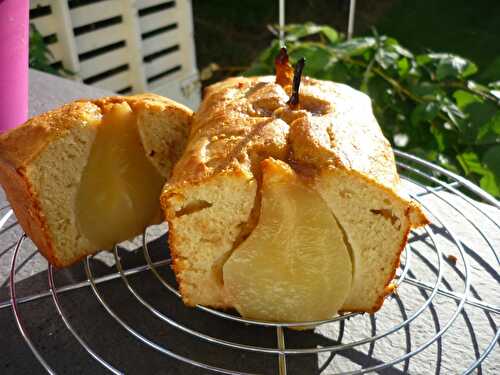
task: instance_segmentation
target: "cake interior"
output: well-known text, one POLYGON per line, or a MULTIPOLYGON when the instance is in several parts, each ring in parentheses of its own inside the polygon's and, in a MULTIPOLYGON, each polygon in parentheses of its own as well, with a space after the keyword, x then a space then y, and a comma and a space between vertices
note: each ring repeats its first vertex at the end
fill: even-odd
POLYGON ((76 199, 77 224, 82 234, 100 249, 109 249, 115 244, 140 234, 146 226, 150 225, 161 214, 158 199, 165 180, 146 156, 137 127, 137 118, 127 102, 113 103, 102 108, 102 120, 97 126, 97 134, 82 176, 76 199))

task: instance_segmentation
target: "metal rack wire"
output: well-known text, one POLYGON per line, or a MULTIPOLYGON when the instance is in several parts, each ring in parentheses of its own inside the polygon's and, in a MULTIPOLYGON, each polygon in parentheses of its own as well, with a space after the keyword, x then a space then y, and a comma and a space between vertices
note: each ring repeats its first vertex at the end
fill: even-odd
MULTIPOLYGON (((373 346, 378 341, 405 330, 428 310, 437 296, 450 299, 456 303, 445 323, 435 330, 433 335, 404 353, 384 362, 344 373, 360 374, 384 369, 406 361, 424 351, 439 340, 454 325, 466 305, 498 316, 500 308, 472 296, 469 257, 458 234, 446 222, 431 202, 425 200, 427 196, 444 205, 471 225, 486 245, 482 252, 491 252, 497 263, 493 266, 497 271, 499 263, 498 253, 489 237, 480 229, 481 224, 470 218, 468 212, 460 209, 450 200, 447 194, 452 194, 500 232, 500 226, 481 205, 468 197, 472 194, 495 207, 500 208, 495 199, 463 178, 412 155, 396 151, 397 163, 402 179, 420 187, 420 192, 411 196, 419 201, 432 219, 434 225, 426 227, 419 235, 427 240, 431 249, 427 256, 435 259, 431 264, 435 269, 433 280, 427 281, 415 276, 412 270, 414 247, 418 242, 417 234, 413 234, 415 241, 406 246, 396 281, 399 290, 410 286, 426 292, 426 297, 411 313, 400 320, 394 318, 391 328, 374 334, 366 333, 363 337, 333 345, 311 345, 298 348, 287 346, 285 327, 312 325, 319 326, 338 325, 339 336, 343 336, 347 320, 358 315, 353 313, 322 321, 294 323, 265 322, 245 319, 233 314, 201 306, 196 307, 203 313, 244 325, 250 330, 257 326, 265 327, 276 331, 276 339, 266 346, 252 345, 207 334, 182 323, 156 306, 130 282, 130 276, 150 272, 166 293, 181 297, 176 288, 160 271, 169 267, 170 259, 152 261, 145 232, 142 238, 143 265, 133 268, 124 269, 117 247, 112 250, 117 272, 96 278, 89 256, 83 263, 87 281, 58 287, 53 276, 57 272, 52 266, 48 266, 48 291, 20 298, 16 294, 16 264, 26 238, 24 234, 19 237, 12 255, 10 278, 10 300, 0 304, 0 308, 11 307, 20 333, 36 358, 49 374, 56 373, 49 361, 43 356, 30 337, 30 333, 22 318, 19 305, 41 298, 51 297, 57 312, 65 326, 91 358, 111 373, 122 374, 117 364, 111 364, 87 342, 73 326, 73 321, 66 313, 60 301, 62 293, 88 286, 108 316, 118 323, 127 333, 144 345, 144 350, 153 350, 206 371, 228 374, 249 374, 254 372, 241 371, 214 365, 191 358, 166 347, 140 332, 115 311, 102 291, 107 281, 119 279, 137 303, 157 319, 191 337, 193 347, 201 341, 233 350, 258 353, 276 357, 279 375, 287 374, 287 359, 293 356, 327 353, 330 357, 320 369, 325 368, 330 364, 335 354, 365 345, 373 346), (459 257, 462 270, 461 284, 452 290, 443 283, 446 256, 437 239, 436 227, 448 236, 459 257)), ((467 375, 478 368, 499 341, 500 333, 495 327, 490 342, 462 372, 467 375)), ((7 221, 13 212, 7 207, 1 207, 0 231, 10 230, 7 221)), ((498 271, 494 277, 499 280, 498 271)))

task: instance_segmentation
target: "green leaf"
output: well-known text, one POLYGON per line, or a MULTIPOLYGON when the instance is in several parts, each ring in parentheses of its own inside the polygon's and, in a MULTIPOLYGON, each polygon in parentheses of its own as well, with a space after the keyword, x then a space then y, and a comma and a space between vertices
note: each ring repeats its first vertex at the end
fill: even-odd
POLYGON ((500 144, 495 146, 491 147, 483 154, 482 161, 484 166, 490 170, 486 173, 484 173, 480 181, 480 186, 494 196, 499 197, 500 195, 500 144))
POLYGON ((397 65, 398 73, 400 77, 404 77, 408 74, 410 69, 410 65, 409 61, 406 57, 402 57, 397 63, 397 65))
POLYGON ((446 148, 446 137, 442 130, 437 126, 431 126, 430 130, 433 135, 438 146, 438 151, 443 152, 446 148))
POLYGON ((260 63, 253 63, 251 67, 244 72, 243 71, 243 75, 249 77, 253 76, 266 75, 274 74, 274 70, 268 65, 260 63))
POLYGON ((304 74, 318 78, 323 78, 326 73, 325 69, 333 63, 335 59, 330 50, 325 46, 316 42, 303 42, 299 46, 289 49, 289 56, 293 63, 303 57, 307 60, 304 69, 304 74))
POLYGON ((491 147, 484 153, 482 158, 483 164, 487 166, 489 168, 499 181, 500 181, 500 145, 496 145, 492 147, 491 147))
POLYGON ((400 45, 398 44, 392 46, 393 50, 402 56, 412 59, 414 58, 413 54, 411 52, 400 45))
POLYGON ((280 44, 279 40, 273 40, 270 46, 261 53, 257 59, 259 61, 274 66, 274 60, 278 53, 281 47, 280 44))
POLYGON ((476 153, 472 152, 466 152, 457 156, 457 158, 467 175, 474 173, 480 176, 480 186, 494 196, 500 196, 500 181, 498 167, 498 159, 500 156, 500 147, 498 146, 491 149, 485 155, 486 158, 483 157, 484 163, 481 163, 476 153))
MULTIPOLYGON (((481 126, 478 132, 477 137, 477 144, 485 144, 500 143, 500 111, 496 111, 496 113, 485 123, 481 126)), ((500 160, 498 162, 500 165, 500 160)))
POLYGON ((437 98, 441 111, 446 114, 451 123, 460 130, 464 131, 463 130, 464 119, 467 117, 461 109, 451 100, 445 96, 439 96, 437 98))
POLYGON ((462 90, 458 90, 453 93, 453 97, 454 97, 459 108, 463 110, 464 109, 469 105, 477 102, 481 103, 482 99, 478 96, 466 91, 462 90))
POLYGON ((383 50, 382 48, 377 50, 377 52, 375 56, 376 61, 385 69, 387 69, 392 66, 398 61, 399 57, 399 56, 396 52, 384 49, 383 50))
POLYGON ((336 30, 329 26, 325 25, 317 25, 313 23, 310 22, 302 24, 290 24, 285 27, 285 37, 287 41, 297 41, 302 38, 320 33, 325 36, 328 41, 333 44, 339 40, 339 36, 336 30))
POLYGON ((440 110, 438 103, 434 102, 428 102, 424 103, 418 104, 411 114, 411 123, 415 126, 423 122, 430 122, 435 119, 438 114, 440 110))
POLYGON ((336 30, 328 26, 322 26, 321 31, 323 35, 327 38, 329 42, 333 44, 339 41, 339 35, 336 30))
POLYGON ((480 180, 480 187, 491 194, 496 197, 500 197, 500 180, 493 175, 492 173, 490 173, 483 175, 480 180))
POLYGON ((348 41, 343 42, 336 46, 335 50, 340 54, 338 55, 347 56, 355 56, 363 54, 367 50, 376 46, 376 39, 372 37, 361 37, 359 38, 354 38, 348 41))
POLYGON ((483 167, 476 153, 471 151, 469 151, 461 154, 457 155, 457 159, 464 170, 466 174, 475 173, 482 175, 486 174, 490 171, 487 168, 483 167))
POLYGON ((436 75, 436 79, 440 81, 449 78, 458 78, 463 79, 477 72, 477 66, 472 62, 466 59, 456 55, 445 53, 429 53, 431 54, 419 55, 416 59, 417 63, 421 65, 429 65, 436 69, 435 73, 436 75))
POLYGON ((484 154, 482 160, 484 165, 490 169, 491 173, 486 174, 481 178, 480 183, 481 187, 496 197, 500 197, 500 145, 496 145, 488 149, 484 154))
POLYGON ((495 142, 499 138, 500 130, 500 114, 496 105, 490 101, 486 101, 478 95, 462 90, 457 90, 452 94, 456 101, 457 105, 466 116, 464 120, 459 122, 462 133, 462 138, 458 141, 463 144, 482 144, 495 142))
POLYGON ((413 94, 426 100, 435 100, 447 94, 438 84, 426 81, 417 81, 409 84, 409 89, 413 94))
POLYGON ((319 33, 322 27, 313 23, 309 22, 302 24, 290 24, 286 26, 284 30, 286 34, 285 33, 286 40, 292 41, 296 41, 301 38, 311 35, 319 33))
POLYGON ((327 76, 324 78, 330 80, 342 83, 349 83, 351 79, 350 71, 343 62, 336 62, 329 68, 327 72, 327 76))
MULTIPOLYGON (((436 151, 427 149, 422 147, 415 147, 408 149, 408 153, 409 152, 421 158, 423 158, 433 162, 437 162, 439 154, 436 151)), ((428 183, 428 179, 427 181, 424 183, 428 183)))
POLYGON ((451 55, 446 54, 440 61, 437 67, 436 76, 437 80, 442 80, 446 78, 455 78, 457 77, 464 78, 473 74, 477 72, 477 68, 475 64, 467 60, 457 56, 451 55))

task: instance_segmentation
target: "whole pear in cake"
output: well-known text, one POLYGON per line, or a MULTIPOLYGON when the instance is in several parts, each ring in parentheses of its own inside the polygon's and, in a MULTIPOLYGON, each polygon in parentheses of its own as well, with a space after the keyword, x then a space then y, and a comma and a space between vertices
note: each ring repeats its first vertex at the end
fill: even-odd
POLYGON ((235 308, 245 317, 266 320, 295 322, 327 319, 340 312, 376 312, 393 289, 392 281, 410 230, 428 222, 419 205, 402 192, 393 153, 373 114, 369 97, 346 85, 299 76, 300 92, 297 84, 293 85, 286 56, 282 53, 278 59, 276 76, 230 78, 207 88, 200 108, 194 116, 186 148, 161 196, 161 201, 169 227, 169 243, 175 272, 183 300, 188 305, 201 305, 219 308, 235 308))
POLYGON ((222 266, 224 288, 235 307, 243 315, 254 319, 280 321, 303 321, 320 320, 341 308, 350 290, 352 281, 352 264, 349 252, 344 241, 342 231, 322 198, 300 180, 299 176, 284 162, 270 158, 261 162, 262 177, 261 194, 261 210, 259 220, 252 232, 222 266))
POLYGON ((129 97, 119 96, 87 101, 77 101, 31 119, 21 126, 0 136, 0 180, 20 224, 50 263, 59 267, 71 265, 83 257, 140 234, 146 226, 161 221, 159 197, 162 188, 185 145, 192 113, 188 108, 153 93, 129 97))

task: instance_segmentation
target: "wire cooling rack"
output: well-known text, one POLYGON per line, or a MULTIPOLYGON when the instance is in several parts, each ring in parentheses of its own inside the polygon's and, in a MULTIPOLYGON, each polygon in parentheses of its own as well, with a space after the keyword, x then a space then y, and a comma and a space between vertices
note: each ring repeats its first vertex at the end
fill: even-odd
MULTIPOLYGON (((454 366, 460 363, 464 368, 453 368, 453 373, 481 372, 483 362, 495 348, 500 336, 497 326, 500 310, 498 305, 499 273, 498 242, 500 227, 494 212, 500 205, 495 199, 463 178, 412 155, 396 151, 398 170, 412 197, 422 204, 434 224, 412 233, 404 252, 396 280, 397 292, 386 301, 381 311, 374 315, 348 314, 328 320, 293 324, 248 320, 231 313, 198 306, 194 309, 169 310, 158 303, 165 298, 181 299, 169 266, 168 252, 164 251, 163 258, 152 260, 147 231, 142 237, 142 263, 133 267, 124 267, 118 246, 113 249, 114 271, 97 277, 93 259, 89 256, 83 263, 85 280, 60 286, 56 285, 56 269, 47 265, 48 290, 19 297, 16 280, 20 259, 25 266, 30 261, 22 256, 27 238, 22 233, 13 247, 9 279, 10 299, 0 303, 0 309, 11 308, 19 331, 34 356, 48 373, 57 373, 50 360, 54 357, 33 340, 30 325, 25 322, 21 305, 33 303, 44 298, 51 298, 59 319, 89 357, 105 371, 117 374, 126 373, 121 361, 126 362, 131 350, 152 351, 190 365, 195 373, 251 374, 256 373, 322 373, 327 374, 340 373, 359 374, 368 372, 407 373, 438 373, 446 360, 454 366), (100 303, 100 311, 140 344, 124 352, 119 361, 77 327, 80 317, 69 314, 63 300, 72 291, 85 289, 100 303), (105 288, 119 281, 133 299, 137 313, 157 321, 184 336, 182 340, 163 338, 135 326, 111 304, 105 288), (225 354, 219 358, 199 359, 193 354, 200 345, 219 347, 225 354), (140 288, 146 277, 154 279, 160 293, 150 296, 140 288), (471 316, 489 322, 489 327, 478 333, 470 325, 471 316), (217 320, 217 329, 208 329, 194 323, 205 318, 217 320), (288 328, 315 324, 315 330, 298 331, 288 328), (459 342, 455 347, 443 345, 443 336, 459 342), (469 238, 478 238, 474 250, 468 247, 469 238), (462 342, 468 343, 472 354, 468 359, 462 342), (314 372, 302 363, 314 359, 314 372), (196 319, 186 319, 184 315, 195 311, 196 319), (253 354, 265 357, 262 361, 249 359, 253 354), (472 200, 472 195, 491 206, 472 200), (483 345, 479 345, 476 335, 480 335, 483 345), (483 285, 474 285, 475 280, 481 280, 483 285), (355 358, 361 354, 366 355, 360 361, 355 358), (238 330, 239 335, 231 334, 232 329, 238 330), (454 219, 463 223, 458 228, 454 219), (459 340, 468 335, 472 340, 459 340)), ((16 226, 9 206, 0 207, 0 240, 16 226)), ((163 369, 169 373, 185 373, 179 370, 163 369)))

